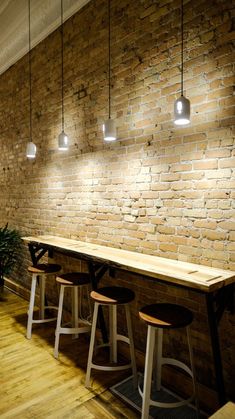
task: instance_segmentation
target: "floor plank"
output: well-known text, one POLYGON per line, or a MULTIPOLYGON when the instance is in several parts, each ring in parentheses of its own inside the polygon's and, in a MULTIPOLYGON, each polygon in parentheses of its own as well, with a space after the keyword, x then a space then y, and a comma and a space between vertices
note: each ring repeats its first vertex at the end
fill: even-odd
POLYGON ((28 303, 16 295, 5 290, 6 301, 0 301, 0 415, 1 419, 10 418, 19 418, 25 419, 30 418, 41 419, 50 418, 63 419, 68 418, 105 419, 124 418, 135 419, 139 418, 139 414, 131 410, 109 392, 108 388, 125 377, 126 373, 107 373, 97 372, 93 375, 91 391, 84 387, 85 374, 88 351, 88 336, 84 335, 73 341, 70 336, 62 336, 61 340, 59 361, 53 357, 54 334, 55 323, 43 325, 34 325, 32 339, 25 339, 28 303))

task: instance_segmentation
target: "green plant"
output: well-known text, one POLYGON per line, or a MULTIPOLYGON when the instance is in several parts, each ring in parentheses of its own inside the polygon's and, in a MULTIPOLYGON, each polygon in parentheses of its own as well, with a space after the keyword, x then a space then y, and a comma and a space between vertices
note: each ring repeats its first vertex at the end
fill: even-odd
POLYGON ((3 291, 4 281, 4 276, 10 273, 19 259, 21 255, 21 247, 22 243, 20 234, 17 230, 8 228, 8 223, 6 226, 0 229, 0 290, 3 291))

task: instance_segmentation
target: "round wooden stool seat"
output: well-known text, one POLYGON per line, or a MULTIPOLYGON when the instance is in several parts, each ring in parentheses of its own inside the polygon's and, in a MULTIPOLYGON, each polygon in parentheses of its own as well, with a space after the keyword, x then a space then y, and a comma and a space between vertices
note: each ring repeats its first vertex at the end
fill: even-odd
POLYGON ((46 309, 55 310, 59 309, 53 305, 48 305, 45 293, 46 282, 49 276, 50 279, 60 272, 61 268, 60 264, 48 263, 41 263, 33 266, 28 266, 28 272, 32 273, 31 287, 29 308, 28 312, 27 333, 26 335, 28 339, 31 339, 32 331, 32 325, 35 323, 45 323, 56 320, 56 317, 51 317, 49 318, 45 316, 46 312, 45 311, 46 309), (39 318, 37 319, 34 318, 34 307, 36 295, 36 289, 37 285, 39 289, 39 318))
POLYGON ((85 383, 85 387, 89 388, 90 384, 91 370, 94 369, 104 371, 118 371, 132 369, 134 384, 137 384, 137 375, 132 327, 131 322, 130 305, 129 303, 133 301, 135 297, 134 292, 128 288, 122 287, 111 286, 107 287, 104 287, 90 293, 91 298, 94 300, 94 308, 92 324, 91 335, 89 350, 85 383), (93 361, 93 356, 95 345, 95 339, 98 316, 98 311, 101 305, 108 307, 109 327, 109 337, 108 341, 100 345, 96 345, 96 349, 107 346, 110 348, 109 354, 110 358, 108 364, 99 364, 93 361), (118 341, 121 341, 129 345, 130 355, 130 361, 123 364, 118 363, 117 351, 118 347, 118 341), (117 311, 122 304, 125 310, 127 326, 127 335, 119 334, 117 328, 118 315, 117 311))
POLYGON ((142 398, 142 414, 141 419, 148 419, 150 406, 154 406, 160 408, 178 408, 188 404, 195 400, 197 412, 197 417, 199 417, 196 393, 196 384, 191 341, 190 326, 193 320, 193 313, 188 309, 180 305, 167 303, 161 303, 144 306, 139 312, 139 317, 148 325, 146 348, 144 376, 144 380, 143 389, 138 385, 139 392, 142 398), (187 398, 173 401, 159 399, 158 392, 153 399, 151 395, 152 387, 152 376, 154 370, 154 379, 157 392, 161 391, 162 385, 162 367, 165 365, 170 365, 178 368, 184 371, 192 380, 193 390, 191 395, 187 398), (189 354, 190 366, 178 359, 163 355, 163 338, 164 330, 176 329, 178 328, 184 328, 186 329, 189 354))
POLYGON ((139 312, 139 317, 143 320, 149 325, 154 327, 166 329, 171 329, 185 327, 192 323, 193 319, 193 315, 190 310, 182 306, 174 304, 164 303, 160 303, 158 304, 154 304, 143 307, 139 312))
POLYGON ((128 288, 112 286, 113 287, 104 287, 97 290, 96 291, 92 291, 90 295, 93 300, 101 304, 113 305, 126 304, 134 300, 135 296, 134 292, 128 288))
POLYGON ((91 282, 89 273, 79 272, 70 272, 68 273, 60 274, 56 276, 56 281, 60 286, 60 291, 58 312, 56 330, 55 334, 54 357, 58 359, 59 351, 59 342, 61 334, 71 334, 76 338, 82 333, 86 333, 90 332, 91 327, 90 322, 87 318, 91 316, 82 316, 82 309, 83 293, 85 289, 87 293, 87 304, 90 310, 89 310, 91 315, 91 311, 89 295, 89 287, 88 287, 91 282), (70 287, 71 295, 71 299, 72 315, 71 322, 62 325, 62 317, 64 297, 65 289, 70 287))
POLYGON ((59 264, 45 263, 41 263, 43 264, 38 264, 34 266, 29 266, 28 268, 28 272, 35 274, 39 274, 37 275, 44 274, 56 273, 59 272, 61 270, 61 266, 59 264))
POLYGON ((62 274, 56 277, 56 282, 60 284, 60 285, 71 286, 80 286, 88 284, 91 282, 89 273, 79 272, 71 272, 73 273, 68 273, 62 274))

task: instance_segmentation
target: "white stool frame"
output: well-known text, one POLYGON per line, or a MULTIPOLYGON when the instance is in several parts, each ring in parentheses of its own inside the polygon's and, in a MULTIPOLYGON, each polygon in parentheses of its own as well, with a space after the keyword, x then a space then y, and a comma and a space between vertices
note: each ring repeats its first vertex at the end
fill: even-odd
POLYGON ((137 373, 135 357, 134 344, 132 328, 131 322, 130 309, 128 303, 124 304, 126 316, 127 328, 128 337, 117 333, 117 306, 122 304, 104 304, 96 302, 94 304, 94 309, 92 325, 89 352, 87 365, 87 369, 85 383, 85 387, 88 388, 90 387, 90 383, 91 369, 101 370, 106 371, 118 371, 132 368, 133 378, 133 383, 136 388, 137 386, 137 373), (107 366, 95 364, 92 362, 94 350, 95 342, 95 337, 97 322, 98 314, 98 310, 100 305, 104 305, 109 306, 109 342, 97 346, 97 348, 101 347, 110 346, 110 362, 117 363, 117 342, 122 341, 129 344, 130 350, 130 354, 131 362, 125 365, 107 366))
POLYGON ((162 408, 176 408, 190 403, 195 398, 195 402, 198 419, 199 417, 199 411, 197 399, 195 373, 191 341, 190 330, 189 326, 186 327, 191 369, 184 363, 172 358, 167 358, 162 356, 163 333, 163 329, 148 325, 145 366, 143 392, 138 385, 139 392, 142 397, 142 412, 141 419, 148 419, 150 406, 154 406, 162 408), (192 377, 193 389, 193 394, 187 399, 176 402, 171 402, 167 403, 155 401, 151 399, 151 391, 153 367, 154 350, 156 341, 156 332, 158 332, 156 360, 156 370, 155 368, 156 376, 155 378, 157 391, 159 391, 161 387, 161 378, 162 366, 166 364, 176 366, 182 369, 192 377))
POLYGON ((45 306, 45 284, 47 276, 53 276, 55 277, 58 272, 54 272, 52 273, 33 273, 32 276, 30 300, 28 312, 27 333, 26 334, 27 339, 31 339, 32 333, 32 325, 35 323, 45 323, 50 322, 56 320, 57 317, 49 318, 45 319, 45 309, 49 309, 58 310, 58 307, 52 306, 45 306), (33 316, 35 300, 36 291, 37 283, 37 278, 39 278, 39 319, 34 319, 33 316))
POLYGON ((79 285, 71 285, 67 284, 65 285, 61 284, 60 289, 60 293, 58 311, 57 322, 55 334, 54 357, 58 359, 59 339, 61 334, 72 334, 76 339, 80 333, 86 333, 91 331, 91 325, 88 320, 82 318, 81 311, 82 304, 81 303, 82 293, 84 286, 87 289, 88 301, 90 303, 88 286, 87 284, 79 285), (66 323, 62 328, 61 324, 62 320, 63 305, 64 295, 64 291, 66 287, 71 288, 72 306, 72 327, 65 327, 66 323), (79 323, 86 326, 79 327, 79 323), (78 299, 78 292, 80 297, 78 299))

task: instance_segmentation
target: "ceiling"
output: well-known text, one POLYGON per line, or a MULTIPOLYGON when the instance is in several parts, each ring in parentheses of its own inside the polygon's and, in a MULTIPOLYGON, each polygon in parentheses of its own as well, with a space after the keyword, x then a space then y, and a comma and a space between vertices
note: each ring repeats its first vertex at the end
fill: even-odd
MULTIPOLYGON (((28 0, 0 0, 0 26, 1 30, 0 37, 0 74, 1 74, 28 52, 29 46, 28 7, 28 0)), ((61 0, 30 0, 31 14, 31 49, 45 38, 59 26, 61 22, 61 0)), ((63 16, 64 21, 74 14, 91 0, 63 0, 63 7, 64 11, 63 16)))

